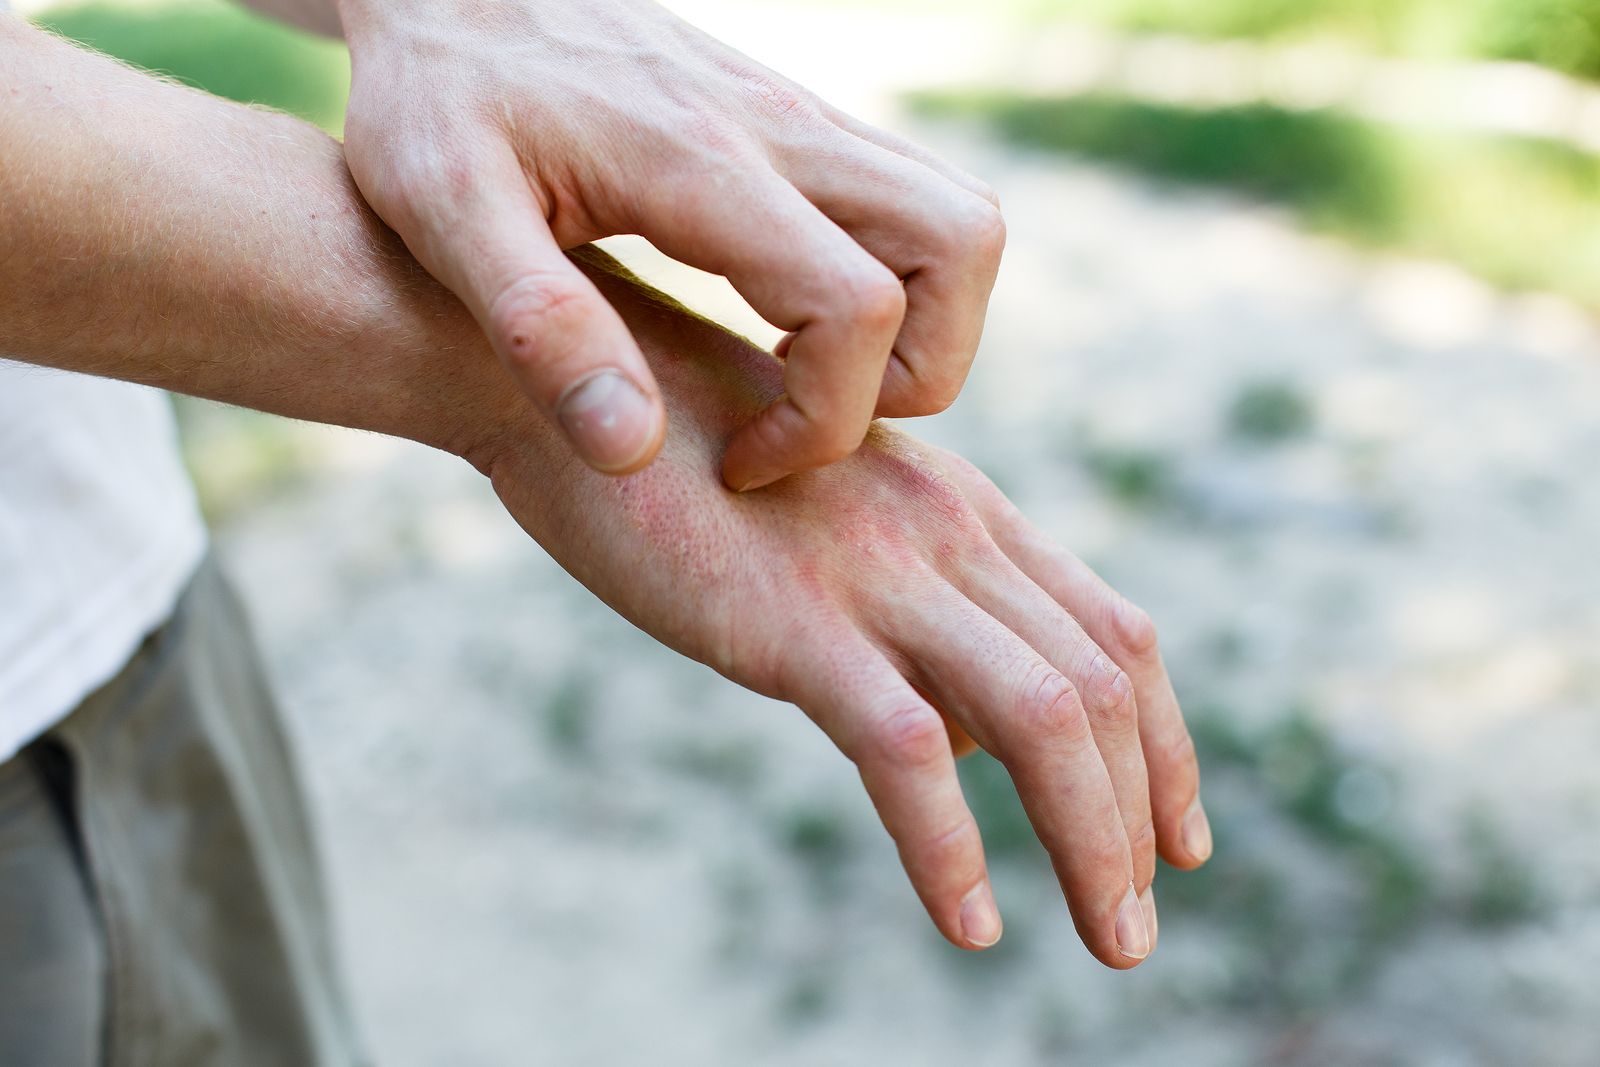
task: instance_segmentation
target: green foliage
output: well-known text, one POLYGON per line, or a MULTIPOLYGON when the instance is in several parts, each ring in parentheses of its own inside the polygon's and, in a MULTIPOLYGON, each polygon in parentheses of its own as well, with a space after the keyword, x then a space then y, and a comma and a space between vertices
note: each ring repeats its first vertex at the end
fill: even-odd
POLYGON ((349 84, 348 63, 343 46, 289 29, 219 0, 176 0, 172 3, 137 7, 98 2, 50 10, 39 17, 38 24, 144 69, 158 72, 226 98, 280 109, 305 118, 332 132, 340 131, 349 84))
MULTIPOLYGON (((1191 0, 1091 0, 1080 8, 1122 28, 1150 32, 1174 32, 1212 38, 1281 38, 1333 31, 1370 41, 1388 43, 1404 36, 1421 9, 1437 5, 1416 0, 1211 0, 1202 4, 1191 0)), ((1079 5, 1060 4, 1055 9, 1066 12, 1079 5)))
POLYGON ((1584 78, 1600 78, 1600 6, 1590 0, 1206 0, 1053 0, 1042 8, 1057 17, 1091 18, 1129 31, 1175 33, 1200 37, 1283 41, 1320 37, 1339 39, 1374 51, 1425 56, 1456 56, 1529 61, 1584 78))
POLYGON ((682 774, 722 789, 739 793, 750 793, 759 784, 762 771, 761 749, 752 742, 740 739, 718 739, 714 740, 685 740, 675 743, 661 752, 660 761, 666 766, 682 774))
POLYGON ((958 772, 964 794, 981 827, 986 855, 991 862, 1035 864, 1045 860, 1045 854, 1021 805, 1011 778, 1002 764, 981 751, 958 762, 958 772))
POLYGON ((810 864, 821 867, 833 867, 843 862, 853 850, 851 838, 843 815, 831 809, 812 807, 800 807, 789 813, 784 826, 784 842, 790 851, 810 864))
POLYGON ((1499 832, 1486 812, 1476 809, 1468 813, 1463 822, 1461 837, 1463 850, 1471 865, 1465 890, 1461 895, 1460 907, 1467 920, 1477 925, 1488 927, 1502 927, 1533 919, 1544 905, 1543 894, 1533 878, 1527 861, 1516 854, 1499 832))
POLYGON ((830 1012, 832 983, 829 976, 814 966, 803 969, 789 978, 777 1005, 779 1016, 787 1025, 796 1028, 805 1028, 822 1022, 830 1012))
POLYGON ((1366 123, 1329 112, 1291 112, 1264 105, 1198 110, 1133 101, 1111 96, 1044 98, 1002 93, 924 94, 913 101, 930 114, 977 116, 1014 142, 1113 160, 1160 177, 1239 189, 1298 209, 1325 223, 1375 236, 1398 226, 1397 180, 1387 139, 1366 123))
MULTIPOLYGON (((1026 21, 1082 20, 1134 33, 1176 34, 1202 38, 1286 42, 1328 38, 1367 51, 1433 58, 1509 59, 1531 62, 1583 78, 1600 79, 1600 5, 1591 0, 989 0, 984 11, 1026 21)), ((872 0, 878 6, 971 13, 971 0, 872 0)), ((861 0, 834 0, 858 5, 861 0)))
POLYGON ((1473 28, 1471 43, 1478 52, 1491 57, 1529 61, 1586 78, 1600 79, 1600 5, 1590 0, 1479 0, 1476 7, 1482 12, 1473 28))
POLYGON ((1513 289, 1549 289, 1600 309, 1600 159, 1562 145, 1508 136, 1431 133, 1388 128, 1332 112, 1295 112, 1263 105, 1201 110, 1102 96, 1044 98, 1002 93, 920 94, 912 102, 927 114, 980 119, 1014 142, 1075 153, 1128 166, 1161 178, 1235 189, 1290 208, 1308 225, 1364 244, 1453 260, 1491 282, 1513 289))
MULTIPOLYGON (((1410 930, 1420 918, 1438 888, 1417 843, 1393 823, 1395 783, 1392 773, 1350 753, 1309 713, 1297 709, 1258 734, 1240 730, 1215 710, 1199 714, 1207 729, 1196 731, 1196 741, 1206 767, 1241 775, 1258 804, 1293 828, 1323 859, 1354 882, 1350 893, 1351 911, 1329 925, 1362 947, 1354 958, 1338 960, 1353 978, 1369 956, 1410 930)), ((1259 894, 1288 874, 1268 869, 1245 877, 1259 894)), ((1238 813, 1225 808, 1216 814, 1223 823, 1219 837, 1236 830, 1231 824, 1238 813)), ((1294 908, 1280 915, 1282 923, 1304 923, 1304 909, 1294 908)), ((1309 935, 1307 931, 1296 931, 1295 940, 1309 935)))
POLYGON ((844 811, 830 805, 805 804, 794 808, 781 817, 780 835, 783 845, 804 871, 809 889, 824 902, 834 900, 842 893, 849 866, 857 854, 857 842, 844 811))
POLYGON ((314 467, 313 450, 306 442, 300 425, 266 414, 181 396, 175 398, 175 411, 180 425, 184 458, 195 485, 202 510, 209 523, 220 525, 254 505, 304 483, 314 467))
POLYGON ((1176 479, 1170 459, 1161 453, 1144 449, 1093 447, 1084 452, 1082 461, 1085 470, 1107 495, 1129 508, 1152 508, 1171 501, 1176 491, 1176 479))
POLYGON ((1245 384, 1234 398, 1228 413, 1229 430, 1234 436, 1244 440, 1266 443, 1280 442, 1308 433, 1313 421, 1313 412, 1309 402, 1300 390, 1287 382, 1259 381, 1245 384))
POLYGON ((544 707, 543 722, 545 737, 552 749, 570 758, 587 760, 593 758, 595 715, 597 710, 594 681, 586 674, 576 673, 563 679, 544 707))
MULTIPOLYGON (((1348 749, 1305 709, 1293 709, 1263 728, 1242 728, 1227 709, 1202 705, 1189 711, 1191 729, 1206 777, 1208 805, 1217 843, 1213 861, 1196 872, 1163 871, 1157 878, 1159 906, 1170 921, 1225 934, 1217 981, 1207 995, 1223 1002, 1299 1017, 1355 992, 1390 954, 1406 951, 1410 936, 1427 923, 1451 921, 1477 925, 1526 920, 1541 901, 1526 875, 1527 866, 1482 817, 1466 822, 1460 851, 1468 860, 1463 870, 1454 851, 1436 855, 1396 817, 1404 809, 1394 771, 1348 749)), ((963 789, 982 831, 991 863, 1011 873, 1053 880, 1049 863, 1002 765, 981 752, 959 765, 963 789)))

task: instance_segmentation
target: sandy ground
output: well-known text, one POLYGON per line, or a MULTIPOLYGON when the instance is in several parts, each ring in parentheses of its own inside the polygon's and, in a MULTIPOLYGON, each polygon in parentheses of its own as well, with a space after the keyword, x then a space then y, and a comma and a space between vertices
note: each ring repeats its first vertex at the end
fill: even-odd
MULTIPOLYGON (((970 130, 912 127, 892 109, 892 88, 940 73, 910 34, 877 78, 846 48, 817 51, 839 27, 822 14, 761 24, 766 56, 853 109, 930 141, 1000 189, 1013 235, 978 370, 954 410, 913 428, 985 466, 1028 512, 1156 616, 1185 705, 1219 730, 1259 738, 1293 718, 1325 728, 1334 768, 1332 830, 1290 803, 1297 765, 1266 752, 1210 776, 1220 849, 1202 893, 1163 873, 1161 949, 1128 976, 1102 971, 1078 947, 1064 906, 1024 846, 996 860, 1007 941, 982 958, 948 949, 927 924, 848 765, 798 711, 754 697, 660 648, 616 618, 526 542, 471 470, 447 457, 383 439, 318 431, 325 459, 310 479, 231 521, 220 538, 254 605, 317 799, 359 1015, 382 1064, 726 1064, 1586 1064, 1595 1062, 1600 963, 1600 782, 1591 767, 1600 750, 1600 332, 1555 298, 1502 296, 1440 265, 1366 258, 1298 232, 1273 211, 996 146, 970 130), (1343 886, 1390 841, 1422 872, 1419 902, 1372 936, 1389 882, 1354 904, 1343 886), (1251 440, 1228 428, 1240 393, 1264 382, 1305 400, 1305 423, 1280 441, 1251 440), (1458 902, 1499 888, 1511 902, 1489 917, 1458 902), (1462 845, 1469 819, 1488 827, 1490 855, 1462 845)), ((724 288, 625 242, 618 247, 651 278, 733 322, 750 322, 724 288)), ((733 7, 683 5, 735 39, 758 29, 733 7)))

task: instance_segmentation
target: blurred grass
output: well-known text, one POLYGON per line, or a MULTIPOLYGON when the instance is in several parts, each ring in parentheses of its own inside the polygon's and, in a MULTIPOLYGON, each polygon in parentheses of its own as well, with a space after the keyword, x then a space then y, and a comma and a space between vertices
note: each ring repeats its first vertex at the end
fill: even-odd
MULTIPOLYGON (((1401 782, 1394 770, 1346 747, 1308 708, 1289 708, 1269 725, 1247 730, 1227 707, 1200 705, 1189 718, 1206 781, 1207 809, 1217 838, 1216 857, 1198 872, 1157 875, 1161 913, 1191 927, 1226 932, 1227 959, 1219 962, 1218 981, 1203 994, 1221 1004, 1241 1004, 1293 1019, 1317 1012, 1357 992, 1386 959, 1403 953, 1429 923, 1492 928, 1526 920, 1542 907, 1542 892, 1527 873, 1529 866, 1481 812, 1466 812, 1456 833, 1456 846, 1440 854, 1417 837, 1398 815, 1405 809, 1401 782)), ((1003 766, 981 752, 959 764, 963 789, 981 827, 990 863, 1053 882, 1049 863, 1003 766)))
POLYGON ((1203 37, 1275 40, 1334 37, 1374 51, 1430 57, 1456 56, 1529 61, 1581 77, 1600 78, 1600 7, 1591 0, 1212 0, 1203 4, 1189 0, 1086 0, 1053 4, 1055 10, 1091 18, 1132 31, 1167 32, 1203 37))
POLYGON ((1155 509, 1174 503, 1177 491, 1177 478, 1173 458, 1154 449, 1085 445, 1078 449, 1084 470, 1102 491, 1122 506, 1132 509, 1155 509))
POLYGON ((1314 414, 1311 402, 1294 384, 1286 381, 1263 380, 1244 383, 1235 395, 1227 414, 1229 432, 1236 438, 1243 441, 1265 444, 1277 443, 1303 436, 1312 429, 1314 414))
MULTIPOLYGON (((232 100, 279 109, 299 116, 336 135, 341 131, 349 85, 348 59, 343 45, 289 29, 220 0, 179 0, 144 4, 104 2, 50 8, 33 17, 36 24, 141 68, 232 100)), ((179 397, 175 406, 182 429, 185 456, 209 522, 222 523, 264 498, 299 484, 315 464, 314 448, 296 424, 267 415, 179 397)))
POLYGON ((1448 259, 1502 287, 1557 291, 1600 310, 1600 159, 1562 145, 1519 137, 1456 133, 1385 126, 1330 111, 1291 111, 1262 104, 1205 110, 1098 95, 1065 98, 1037 97, 1005 92, 934 92, 915 94, 911 104, 930 117, 978 119, 1015 144, 1069 152, 1124 165, 1159 178, 1234 189, 1289 208, 1308 226, 1371 246, 1448 259))
POLYGON ((49 9, 33 19, 39 25, 143 69, 168 75, 182 82, 232 100, 271 107, 298 115, 335 134, 341 131, 350 78, 344 45, 289 29, 220 0, 179 0, 169 3, 136 6, 114 3, 94 3, 49 9))
POLYGON ((304 484, 317 463, 318 446, 304 431, 303 425, 267 414, 175 394, 174 408, 181 431, 184 456, 206 519, 212 526, 220 526, 258 503, 304 484))
MULTIPOLYGON (((1206 0, 991 0, 983 6, 987 14, 1027 21, 1077 20, 1133 33, 1162 33, 1212 39, 1241 39, 1265 42, 1332 40, 1369 52, 1425 58, 1454 58, 1527 61, 1582 78, 1600 79, 1600 5, 1591 0, 1206 0)), ((971 14, 971 0, 873 0, 874 6, 971 14)))

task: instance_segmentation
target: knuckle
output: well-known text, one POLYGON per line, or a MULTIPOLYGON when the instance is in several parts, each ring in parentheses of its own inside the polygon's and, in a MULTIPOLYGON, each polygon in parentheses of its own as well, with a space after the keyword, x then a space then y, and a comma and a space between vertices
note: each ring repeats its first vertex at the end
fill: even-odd
POLYGON ((978 197, 965 197, 964 206, 951 229, 950 239, 956 249, 989 265, 998 264, 1007 242, 1007 231, 1004 218, 996 206, 978 197))
POLYGON ((1088 716, 1078 691, 1067 678, 1052 668, 1040 666, 1026 687, 1017 713, 1025 736, 1032 738, 1050 738, 1070 744, 1091 743, 1092 739, 1088 716))
POLYGON ((746 84, 771 117, 788 122, 811 119, 818 116, 820 112, 818 100, 813 94, 799 86, 763 72, 752 72, 746 79, 746 84))
POLYGON ((704 167, 709 159, 713 167, 731 166, 747 157, 751 148, 748 134, 724 113, 708 110, 694 112, 688 117, 685 145, 689 147, 697 170, 704 167))
POLYGON ((412 212, 419 212, 429 204, 458 202, 466 199, 480 182, 483 171, 477 153, 463 146, 450 148, 429 145, 409 150, 394 158, 382 174, 379 184, 385 199, 412 212))
POLYGON ((846 457, 858 449, 864 440, 870 424, 870 418, 857 420, 836 420, 830 424, 823 435, 821 446, 823 452, 830 462, 846 457))
POLYGON ((854 453, 862 444, 870 424, 869 420, 842 418, 823 419, 812 416, 807 416, 812 427, 808 446, 804 451, 809 460, 818 465, 827 465, 841 460, 854 453))
POLYGON ((998 213, 1002 210, 1001 200, 997 191, 988 183, 974 178, 972 182, 972 187, 975 194, 988 204, 998 213))
POLYGON ((975 514, 965 496, 953 482, 936 472, 926 472, 927 476, 920 480, 917 494, 924 505, 953 522, 963 526, 976 526, 975 514))
POLYGON ((904 318, 907 306, 907 299, 904 287, 899 278, 886 268, 879 267, 861 271, 857 276, 847 279, 843 287, 845 310, 851 320, 874 332, 896 332, 904 318))
MULTIPOLYGON (((1181 771, 1198 768, 1197 754, 1194 741, 1188 730, 1181 727, 1168 736, 1156 742, 1154 756, 1170 774, 1175 769, 1181 771)), ((1193 773, 1198 788, 1197 769, 1193 773)))
POLYGON ((982 524, 966 495, 925 451, 912 448, 896 448, 891 454, 892 463, 891 474, 901 497, 915 502, 918 513, 936 516, 958 530, 974 534, 982 533, 982 524))
POLYGON ((921 382, 912 395, 913 414, 919 416, 938 414, 944 412, 952 406, 959 395, 964 382, 957 380, 950 380, 941 376, 937 380, 921 382))
POLYGON ((940 870, 966 873, 966 869, 973 866, 972 860, 977 853, 976 847, 980 842, 978 827, 970 817, 965 817, 954 825, 941 829, 904 843, 906 847, 913 848, 926 865, 940 870))
POLYGON ((829 438, 819 444, 813 453, 814 461, 822 466, 834 464, 850 456, 859 446, 859 440, 854 444, 847 443, 841 438, 829 438))
POLYGON ((526 366, 542 362, 538 340, 543 335, 558 334, 572 328, 583 315, 586 304, 583 291, 567 279, 534 273, 521 276, 504 287, 492 300, 489 311, 490 329, 508 359, 517 364, 526 366))
POLYGON ((913 769, 925 769, 942 761, 949 752, 948 736, 942 718, 930 708, 913 706, 900 709, 884 717, 872 730, 872 743, 875 754, 894 766, 913 769))
POLYGON ((1102 654, 1098 657, 1093 676, 1085 688, 1083 699, 1088 712, 1099 727, 1119 730, 1136 728, 1137 716, 1133 685, 1128 675, 1102 654))
POLYGON ((753 63, 734 63, 723 68, 752 97, 767 116, 782 120, 789 120, 819 116, 826 111, 826 106, 814 93, 765 68, 753 63))
POLYGON ((948 409, 955 401, 965 383, 964 373, 959 375, 950 374, 942 365, 928 360, 897 353, 895 358, 902 364, 902 373, 896 375, 894 414, 898 417, 914 417, 938 414, 948 409))

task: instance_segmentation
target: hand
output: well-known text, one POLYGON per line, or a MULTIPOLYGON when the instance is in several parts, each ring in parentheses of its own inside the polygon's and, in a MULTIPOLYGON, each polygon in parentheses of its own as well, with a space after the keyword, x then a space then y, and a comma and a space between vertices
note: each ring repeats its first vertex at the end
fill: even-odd
POLYGON ((856 762, 935 921, 950 939, 975 948, 997 935, 977 832, 960 796, 941 713, 1006 762, 1059 870, 1084 939, 1102 960, 1125 967, 1148 942, 1153 921, 1123 907, 1125 888, 1148 889, 1155 845, 1175 865, 1194 866, 1210 851, 1191 749, 1144 618, 1027 526, 974 470, 883 429, 851 460, 742 497, 721 489, 714 470, 725 437, 782 388, 774 359, 588 261, 649 355, 679 422, 660 463, 628 479, 606 479, 580 466, 550 425, 530 412, 458 302, 410 260, 352 187, 338 145, 303 123, 145 77, 12 19, 0 18, 0 90, 19 102, 0 113, 1 201, 28 207, 0 231, 0 351, 47 366, 115 377, 302 418, 401 435, 464 454, 488 473, 517 520, 606 601, 660 639, 756 690, 800 703, 856 762))
POLYGON ((964 732, 1005 763, 1060 879, 1081 937, 1098 960, 1129 968, 1150 953, 1156 932, 1152 882, 1156 851, 1177 867, 1197 867, 1211 852, 1192 747, 1147 619, 1068 553, 1045 540, 969 463, 878 426, 852 458, 751 494, 731 495, 715 478, 716 455, 727 434, 781 386, 773 357, 614 275, 597 272, 598 284, 645 347, 677 423, 657 463, 629 479, 606 479, 571 462, 552 477, 549 440, 512 424, 479 454, 503 502, 528 532, 585 585, 643 630, 754 691, 799 704, 855 763, 923 903, 941 932, 959 947, 986 948, 1001 933, 979 836, 956 777, 951 736, 964 732))
POLYGON ((1005 234, 992 192, 922 149, 856 121, 645 0, 505 0, 501 3, 339 0, 354 69, 345 154, 363 194, 426 268, 464 301, 521 387, 565 432, 580 456, 597 470, 625 474, 649 464, 663 439, 665 413, 650 369, 620 318, 560 251, 618 232, 642 234, 670 256, 729 278, 760 314, 786 331, 785 395, 752 417, 729 442, 722 472, 729 486, 743 490, 836 460, 858 447, 873 415, 912 416, 943 410, 960 390, 977 345, 1005 234))

